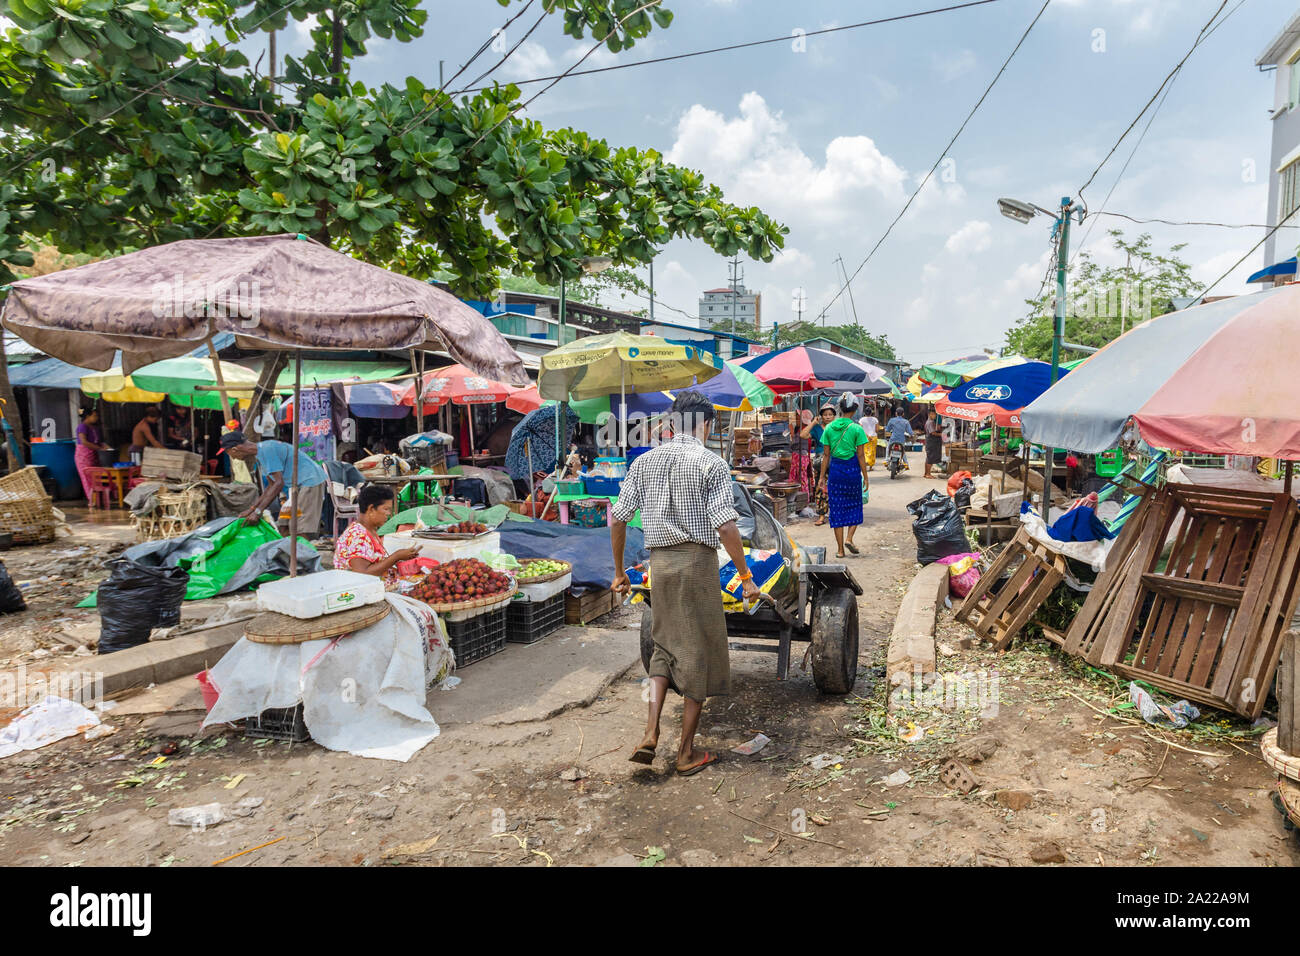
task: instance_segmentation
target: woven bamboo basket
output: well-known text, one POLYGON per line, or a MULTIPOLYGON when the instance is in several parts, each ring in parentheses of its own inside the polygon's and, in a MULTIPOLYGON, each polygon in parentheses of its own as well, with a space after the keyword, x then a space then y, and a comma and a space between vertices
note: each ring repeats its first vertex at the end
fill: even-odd
POLYGON ((268 644, 293 644, 342 636, 360 631, 377 623, 387 617, 391 609, 390 605, 385 601, 311 619, 300 619, 274 612, 262 612, 246 625, 245 636, 249 642, 268 644))
POLYGON ((494 606, 503 606, 509 603, 517 591, 514 586, 509 589, 495 594, 459 602, 436 604, 431 603, 427 605, 437 612, 442 613, 494 606))
POLYGON ((187 488, 179 491, 159 490, 156 495, 156 507, 149 515, 135 517, 137 539, 141 541, 158 540, 179 536, 202 526, 206 521, 206 495, 200 488, 187 488))
POLYGON ((15 544, 32 544, 52 541, 55 537, 56 523, 52 501, 46 493, 35 468, 29 466, 0 479, 0 531, 11 533, 15 544))
POLYGON ((543 559, 522 559, 520 572, 516 572, 516 579, 520 585, 531 585, 544 583, 556 580, 571 572, 573 566, 568 562, 560 562, 566 566, 562 571, 535 577, 526 577, 520 573, 533 563, 543 559))

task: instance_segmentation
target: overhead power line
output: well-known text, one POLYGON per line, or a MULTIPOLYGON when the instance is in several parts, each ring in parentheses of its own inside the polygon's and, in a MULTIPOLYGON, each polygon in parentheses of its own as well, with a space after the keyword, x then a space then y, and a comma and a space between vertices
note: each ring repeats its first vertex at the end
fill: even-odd
MULTIPOLYGON (((511 81, 515 85, 519 86, 558 80, 567 76, 584 76, 720 53, 778 43, 789 43, 796 35, 786 34, 781 36, 684 53, 651 58, 584 70, 568 70, 561 74, 511 81)), ((804 38, 835 33, 944 13, 1000 2, 1000 0, 973 0, 969 2, 851 24, 808 31, 798 35, 804 38)), ((482 91, 491 87, 476 87, 472 86, 456 91, 455 95, 482 91)))
POLYGON ((826 310, 837 301, 890 235, 895 225, 901 220, 920 193, 928 183, 937 169, 971 120, 979 110, 1046 10, 1052 0, 1044 0, 1043 4, 978 100, 967 115, 928 171, 918 187, 909 197, 902 208, 846 282, 839 290, 822 311, 826 310))

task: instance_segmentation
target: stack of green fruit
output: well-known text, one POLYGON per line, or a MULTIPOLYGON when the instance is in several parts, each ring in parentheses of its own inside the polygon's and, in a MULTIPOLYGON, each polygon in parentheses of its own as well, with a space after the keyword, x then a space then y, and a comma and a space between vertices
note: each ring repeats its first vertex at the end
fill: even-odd
POLYGON ((569 572, 570 566, 567 562, 545 559, 534 559, 526 562, 516 576, 519 581, 526 581, 533 578, 569 572))

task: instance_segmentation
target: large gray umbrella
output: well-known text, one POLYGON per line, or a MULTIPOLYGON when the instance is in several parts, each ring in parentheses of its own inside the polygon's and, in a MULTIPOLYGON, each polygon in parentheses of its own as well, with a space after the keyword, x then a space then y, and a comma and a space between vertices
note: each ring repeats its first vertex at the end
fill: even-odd
POLYGON ((303 236, 287 235, 179 241, 11 284, 0 319, 4 327, 43 351, 73 365, 107 371, 120 348, 124 374, 160 360, 186 354, 217 332, 235 333, 239 346, 251 349, 445 350, 458 362, 491 379, 521 386, 529 382, 518 355, 487 318, 455 297, 427 283, 359 261, 303 236))
POLYGON ((1248 295, 1238 296, 1152 318, 1134 327, 1070 372, 1024 409, 1021 416, 1024 438, 1039 445, 1094 454, 1116 447, 1128 421, 1212 335, 1243 311, 1283 292, 1282 288, 1248 295))

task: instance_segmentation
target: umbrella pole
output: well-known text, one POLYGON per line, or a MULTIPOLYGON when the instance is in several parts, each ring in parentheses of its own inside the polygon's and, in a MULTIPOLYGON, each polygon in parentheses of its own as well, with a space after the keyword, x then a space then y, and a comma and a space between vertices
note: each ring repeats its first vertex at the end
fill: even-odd
POLYGON ((468 430, 470 442, 470 448, 469 452, 471 457, 476 453, 474 432, 473 425, 473 405, 466 405, 465 410, 468 420, 468 430))
POLYGON ((195 427, 195 411, 193 403, 193 398, 191 398, 190 415, 191 447, 191 451, 195 450, 197 446, 195 427))
POLYGON ((295 370, 292 436, 293 451, 291 481, 292 506, 290 510, 288 536, 289 540, 289 577, 297 577, 296 541, 298 528, 299 492, 299 463, 301 370, 301 350, 295 352, 295 370))
POLYGON ((417 350, 411 349, 411 366, 416 378, 415 410, 417 419, 417 432, 424 432, 423 399, 422 393, 423 383, 422 369, 417 366, 417 350))
POLYGON ((531 455, 531 448, 530 439, 525 439, 525 449, 528 465, 528 479, 530 510, 534 507, 532 503, 535 499, 534 479, 531 455))
POLYGON ((619 417, 620 453, 623 458, 626 459, 626 401, 625 370, 626 366, 620 361, 620 413, 619 417))
MULTIPOLYGON (((218 393, 225 422, 232 420, 230 400, 225 388, 225 382, 219 359, 212 335, 208 335, 206 342, 213 367, 216 383, 220 389, 218 393)), ((191 406, 193 409, 193 397, 191 406)))
POLYGON ((1284 493, 1289 496, 1292 492, 1293 462, 1289 460, 1285 463, 1284 482, 1284 493))

